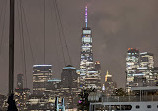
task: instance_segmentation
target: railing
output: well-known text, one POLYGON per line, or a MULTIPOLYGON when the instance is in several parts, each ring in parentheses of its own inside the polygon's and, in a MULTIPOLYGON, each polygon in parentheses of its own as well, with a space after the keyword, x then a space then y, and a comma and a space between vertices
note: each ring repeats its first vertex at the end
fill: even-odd
POLYGON ((150 96, 114 96, 102 97, 101 101, 104 102, 142 102, 145 101, 143 102, 148 101, 158 101, 158 95, 153 95, 155 96, 152 95, 150 96))

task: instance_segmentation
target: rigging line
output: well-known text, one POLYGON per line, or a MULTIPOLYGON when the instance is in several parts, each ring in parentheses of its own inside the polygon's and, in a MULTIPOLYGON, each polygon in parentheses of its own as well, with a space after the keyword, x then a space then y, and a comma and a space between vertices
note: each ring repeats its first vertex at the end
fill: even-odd
POLYGON ((20 13, 21 21, 21 28, 22 34, 21 32, 22 36, 21 35, 22 39, 23 49, 24 63, 24 73, 26 81, 25 80, 26 86, 27 88, 27 81, 26 68, 26 59, 25 48, 24 35, 24 29, 23 20, 22 7, 22 0, 19 0, 20 2, 19 1, 20 5, 20 11, 21 15, 20 13))
POLYGON ((37 63, 36 62, 33 52, 33 50, 30 39, 30 34, 28 28, 28 24, 27 26, 28 23, 26 19, 26 16, 25 11, 23 6, 22 4, 22 9, 24 17, 25 25, 26 23, 26 29, 28 37, 29 45, 31 53, 32 58, 33 60, 33 64, 37 63))
MULTIPOLYGON (((6 12, 7 8, 6 4, 7 6, 7 0, 6 0, 5 4, 3 8, 4 11, 3 22, 2 30, 0 44, 0 56, 2 52, 2 45, 4 37, 4 33, 5 25, 6 18, 5 20, 6 16, 6 12), (6 7, 5 7, 5 6, 6 6, 6 7)), ((2 17, 2 12, 1 14, 1 19, 2 17)))
POLYGON ((44 41, 44 52, 43 50, 44 56, 44 63, 45 65, 45 0, 43 0, 44 4, 43 3, 44 7, 42 8, 44 8, 43 12, 44 10, 44 19, 43 17, 44 22, 43 20, 44 26, 44 38, 42 39, 44 39, 43 43, 44 41))
MULTIPOLYGON (((53 19, 53 10, 56 10, 54 9, 53 8, 51 1, 52 0, 49 0, 49 3, 51 12, 51 16, 53 19)), ((55 48, 55 51, 57 56, 55 57, 57 57, 57 61, 60 61, 61 62, 59 58, 60 56, 59 57, 59 52, 57 48, 55 48)), ((57 37, 55 37, 55 43, 54 41, 55 46, 58 46, 58 43, 57 45, 58 41, 57 37)), ((59 66, 58 69, 60 70, 59 66)), ((54 26, 54 25, 53 24, 53 26, 54 26)), ((59 64, 58 63, 58 65, 59 65, 59 64)))
MULTIPOLYGON (((53 19, 53 8, 51 7, 53 7, 50 0, 49 1, 49 3, 51 12, 51 16, 53 19)), ((57 48, 55 48, 55 52, 57 52, 56 55, 57 53, 57 58, 59 62, 61 60, 58 58, 59 56, 59 50, 58 52, 57 48)), ((54 41, 55 46, 58 46, 57 42, 57 38, 55 36, 55 43, 54 41)))
POLYGON ((70 55, 67 43, 64 31, 61 18, 60 12, 58 6, 57 1, 55 0, 55 4, 57 9, 58 17, 59 15, 59 20, 61 27, 61 31, 64 38, 64 43, 65 41, 66 48, 68 55, 70 64, 72 64, 70 55))
POLYGON ((64 64, 66 67, 66 62, 65 58, 64 49, 63 47, 61 35, 59 23, 57 13, 56 6, 54 0, 53 1, 54 6, 53 4, 55 11, 55 17, 57 21, 56 23, 57 23, 58 32, 59 36, 59 39, 61 43, 62 53, 64 60, 64 64))
POLYGON ((2 7, 1 6, 0 18, 0 22, 2 20, 2 16, 3 8, 4 8, 2 4, 4 3, 1 3, 2 7))

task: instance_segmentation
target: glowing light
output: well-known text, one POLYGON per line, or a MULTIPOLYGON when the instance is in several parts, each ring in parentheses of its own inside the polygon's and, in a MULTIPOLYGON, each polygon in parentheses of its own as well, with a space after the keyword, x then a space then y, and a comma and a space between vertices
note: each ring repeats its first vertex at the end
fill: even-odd
POLYGON ((87 14, 88 9, 86 5, 85 10, 85 18, 86 28, 88 23, 88 17, 87 19, 88 13, 87 14))
POLYGON ((79 99, 78 103, 82 103, 81 99, 80 101, 79 99))
POLYGON ((105 91, 105 85, 103 84, 102 90, 105 91))

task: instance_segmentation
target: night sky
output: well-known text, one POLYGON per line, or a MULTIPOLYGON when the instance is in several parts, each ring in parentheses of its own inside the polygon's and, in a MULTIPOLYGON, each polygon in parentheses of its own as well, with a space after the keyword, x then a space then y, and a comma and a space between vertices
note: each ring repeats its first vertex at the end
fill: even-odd
MULTIPOLYGON (((64 33, 72 61, 72 65, 78 69, 79 68, 80 60, 81 35, 82 27, 85 26, 84 21, 84 8, 87 3, 88 9, 88 26, 91 27, 93 35, 93 47, 94 61, 100 61, 102 69, 102 79, 107 69, 113 76, 113 80, 117 82, 118 87, 125 87, 125 63, 126 53, 128 48, 137 48, 142 52, 146 51, 154 54, 155 66, 158 66, 158 25, 158 0, 57 0, 64 33)), ((18 73, 24 73, 25 66, 24 61, 23 50, 25 49, 27 83, 26 87, 32 88, 32 64, 44 64, 44 15, 43 0, 21 0, 25 15, 20 13, 19 7, 20 5, 20 0, 16 0, 16 5, 15 30, 15 80, 18 73), (24 49, 23 46, 22 37, 18 36, 23 32, 24 44, 24 49), (22 26, 20 21, 22 21, 22 26), (23 26, 23 29, 20 27, 23 26)), ((53 76, 59 79, 63 67, 65 67, 64 60, 62 54, 62 44, 64 48, 64 53, 66 56, 66 65, 70 64, 65 46, 64 38, 61 36, 62 42, 60 42, 59 31, 57 26, 57 22, 55 14, 55 10, 53 7, 53 0, 46 0, 45 5, 45 60, 45 64, 51 64, 53 67, 53 76)), ((0 93, 7 94, 8 89, 8 36, 9 0, 0 0, 0 93)))

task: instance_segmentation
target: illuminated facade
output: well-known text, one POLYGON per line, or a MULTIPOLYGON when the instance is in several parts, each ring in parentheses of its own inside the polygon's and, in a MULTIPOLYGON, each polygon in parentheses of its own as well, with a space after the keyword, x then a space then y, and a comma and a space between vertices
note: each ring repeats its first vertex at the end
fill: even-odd
POLYGON ((92 69, 94 68, 93 65, 93 60, 92 45, 92 40, 91 33, 91 29, 87 27, 85 27, 84 29, 83 27, 82 38, 82 43, 81 56, 80 69, 81 83, 84 84, 85 84, 85 79, 87 71, 92 69))
POLYGON ((95 84, 99 82, 97 81, 100 81, 100 73, 97 73, 99 72, 95 70, 93 59, 92 46, 92 31, 90 27, 88 27, 87 14, 87 6, 85 9, 85 22, 86 26, 83 28, 82 29, 82 40, 81 53, 80 70, 80 87, 83 88, 83 87, 88 88, 101 88, 100 86, 102 85, 95 84))
POLYGON ((60 92, 61 88, 61 80, 59 79, 54 78, 49 80, 48 80, 46 84, 46 87, 45 94, 51 97, 57 97, 58 95, 58 98, 61 94, 61 90, 60 92))
POLYGON ((127 76, 126 74, 127 80, 127 89, 128 91, 130 87, 133 86, 134 78, 137 74, 136 70, 137 72, 137 68, 139 68, 139 50, 131 48, 129 48, 127 52, 126 63, 126 70, 127 76))
POLYGON ((15 92, 14 96, 15 94, 15 99, 18 110, 21 111, 27 110, 27 108, 26 103, 29 98, 29 97, 31 94, 30 89, 28 88, 22 88, 24 87, 23 84, 24 79, 23 78, 23 74, 18 74, 17 77, 17 89, 16 87, 15 92))
POLYGON ((18 110, 21 111, 27 110, 27 106, 26 103, 29 99, 29 97, 31 94, 30 89, 28 88, 16 88, 15 91, 15 99, 18 110))
POLYGON ((142 53, 140 53, 140 67, 144 67, 145 69, 145 67, 149 69, 155 68, 154 67, 154 58, 152 53, 144 52, 142 53))
POLYGON ((138 71, 140 72, 138 73, 143 73, 145 78, 146 78, 146 82, 148 82, 146 84, 150 86, 153 85, 154 85, 155 78, 152 72, 152 70, 154 67, 154 57, 152 53, 144 52, 142 53, 140 53, 140 67, 138 71))
POLYGON ((129 92, 131 87, 134 86, 140 86, 138 87, 145 86, 149 86, 157 84, 155 83, 155 79, 157 77, 153 74, 154 64, 154 58, 152 53, 145 52, 141 53, 136 49, 129 48, 127 53, 126 64, 127 81, 127 92, 129 92))
POLYGON ((43 95, 45 90, 46 90, 46 85, 47 81, 51 79, 52 77, 52 65, 34 65, 33 68, 33 94, 36 95, 43 95))

